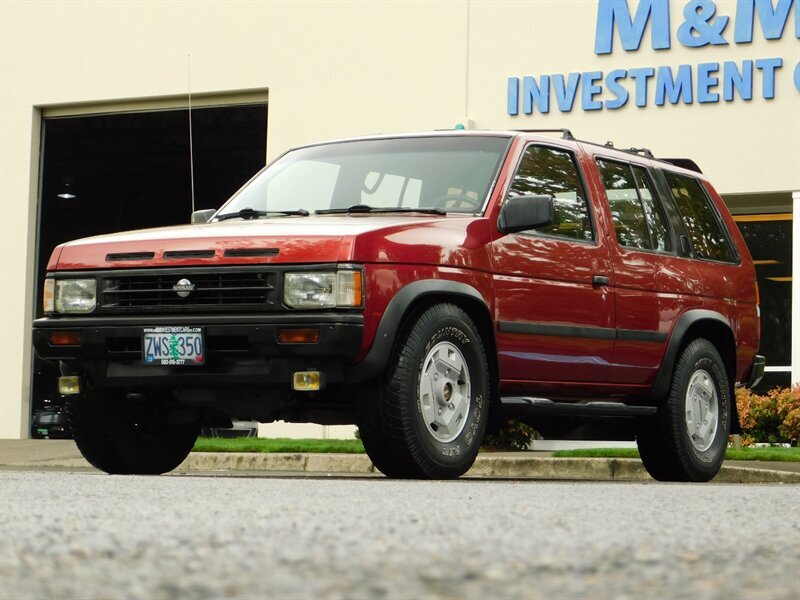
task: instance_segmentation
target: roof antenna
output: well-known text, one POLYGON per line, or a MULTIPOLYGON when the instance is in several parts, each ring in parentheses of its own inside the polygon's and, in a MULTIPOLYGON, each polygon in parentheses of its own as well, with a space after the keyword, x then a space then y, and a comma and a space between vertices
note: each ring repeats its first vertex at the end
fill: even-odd
POLYGON ((195 212, 195 195, 194 172, 193 147, 192 118, 191 64, 191 55, 187 53, 188 83, 188 111, 189 133, 190 170, 192 214, 195 212))

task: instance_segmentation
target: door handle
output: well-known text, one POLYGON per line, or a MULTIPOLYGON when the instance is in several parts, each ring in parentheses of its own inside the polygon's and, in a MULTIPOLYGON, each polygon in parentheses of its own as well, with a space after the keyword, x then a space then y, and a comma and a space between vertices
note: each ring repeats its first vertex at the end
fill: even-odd
POLYGON ((609 279, 607 276, 599 275, 594 275, 592 278, 592 286, 607 286, 609 283, 609 279))

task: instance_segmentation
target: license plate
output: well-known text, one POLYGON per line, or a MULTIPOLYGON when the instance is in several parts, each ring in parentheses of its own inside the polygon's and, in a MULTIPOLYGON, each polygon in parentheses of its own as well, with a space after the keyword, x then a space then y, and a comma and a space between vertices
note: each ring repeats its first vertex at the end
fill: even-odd
POLYGON ((202 327, 165 327, 151 327, 143 329, 143 360, 146 365, 192 366, 204 364, 204 339, 202 327))

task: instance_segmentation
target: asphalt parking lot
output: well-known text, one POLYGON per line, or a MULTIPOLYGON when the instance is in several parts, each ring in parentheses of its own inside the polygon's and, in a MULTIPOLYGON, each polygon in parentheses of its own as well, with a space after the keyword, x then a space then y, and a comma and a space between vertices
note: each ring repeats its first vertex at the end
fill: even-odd
POLYGON ((107 476, 94 472, 2 471, 0 475, 0 594, 4 598, 468 598, 799 598, 800 594, 800 485, 687 485, 625 482, 597 483, 467 480, 452 482, 390 481, 382 478, 224 477, 194 474, 156 477, 107 476))

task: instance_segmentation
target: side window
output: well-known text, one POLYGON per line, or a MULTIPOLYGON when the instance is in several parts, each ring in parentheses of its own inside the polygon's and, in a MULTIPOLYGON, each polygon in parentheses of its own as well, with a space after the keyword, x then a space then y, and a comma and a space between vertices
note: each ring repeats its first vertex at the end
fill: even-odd
POLYGON ((554 197, 554 221, 551 225, 535 230, 539 233, 584 241, 594 240, 585 191, 572 153, 564 150, 540 146, 530 146, 526 150, 509 190, 509 197, 516 197, 526 195, 546 195, 554 197))
POLYGON ((726 236, 703 190, 699 181, 694 178, 670 172, 664 171, 665 177, 674 197, 680 213, 688 231, 696 254, 699 258, 729 262, 734 262, 734 255, 726 236))
POLYGON ((627 164, 598 159, 597 164, 605 188, 611 211, 618 243, 623 246, 662 251, 671 251, 672 245, 663 208, 656 195, 654 187, 644 168, 627 164))
POLYGON ((610 207, 617 240, 621 246, 649 249, 653 248, 646 223, 644 211, 630 166, 620 163, 598 160, 597 162, 610 207))
POLYGON ((644 210, 654 248, 660 251, 672 251, 672 244, 668 229, 666 216, 661 202, 658 198, 651 180, 644 168, 631 166, 644 210))

